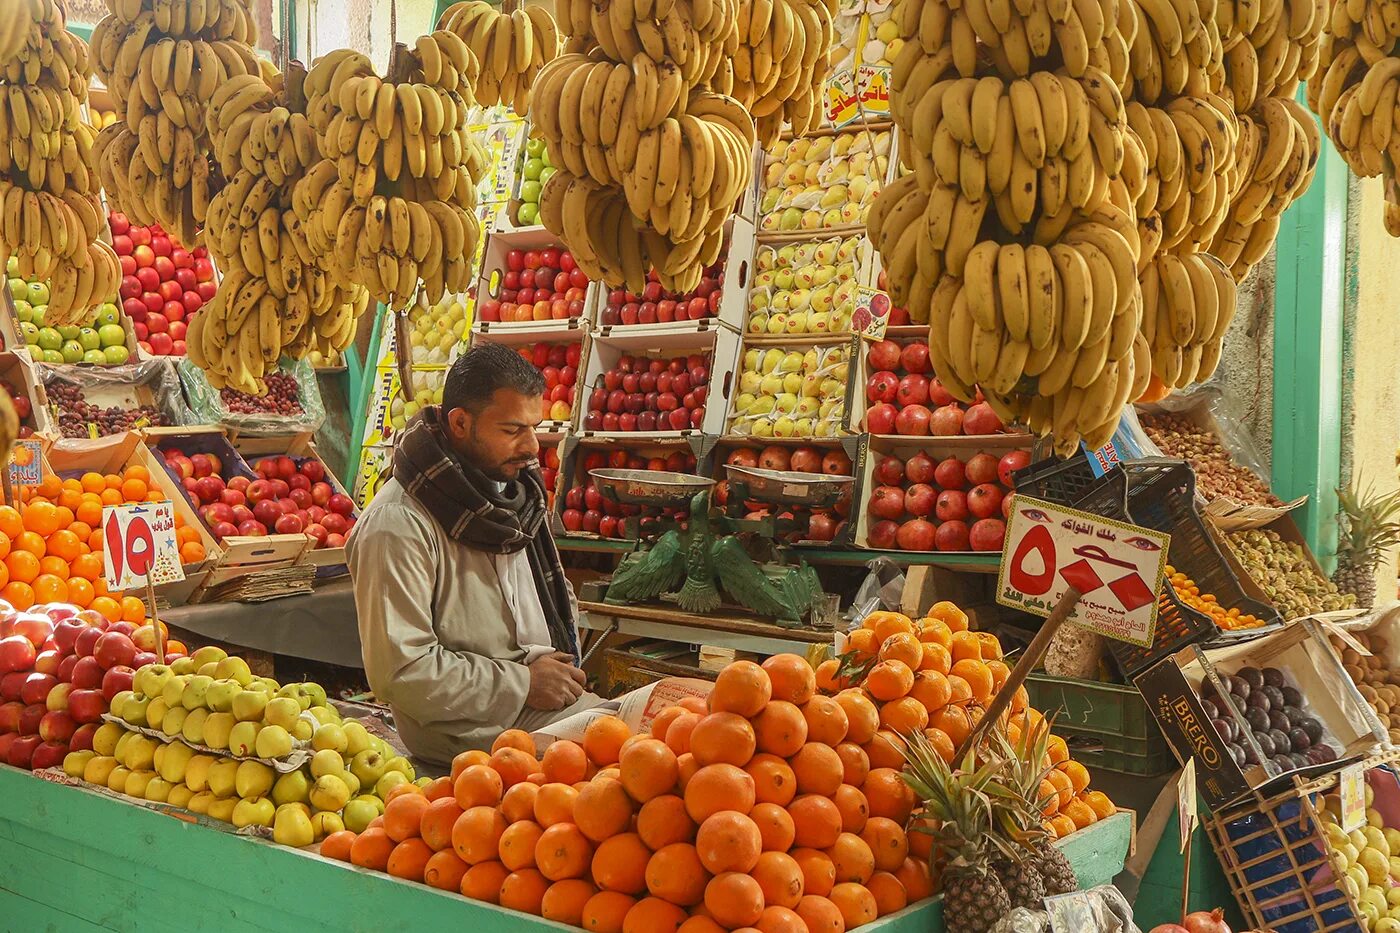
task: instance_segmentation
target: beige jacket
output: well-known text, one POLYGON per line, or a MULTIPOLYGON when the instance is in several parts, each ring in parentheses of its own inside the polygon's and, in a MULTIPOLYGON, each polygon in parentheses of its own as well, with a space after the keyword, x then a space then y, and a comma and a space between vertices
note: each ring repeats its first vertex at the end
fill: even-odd
POLYGON ((352 576, 366 676, 376 695, 391 706, 401 737, 415 756, 442 763, 469 748, 488 748, 496 736, 520 718, 530 682, 527 657, 540 655, 539 646, 521 645, 520 626, 503 586, 503 572, 496 555, 451 541, 431 514, 392 478, 377 494, 358 522, 347 545, 348 564, 352 576))

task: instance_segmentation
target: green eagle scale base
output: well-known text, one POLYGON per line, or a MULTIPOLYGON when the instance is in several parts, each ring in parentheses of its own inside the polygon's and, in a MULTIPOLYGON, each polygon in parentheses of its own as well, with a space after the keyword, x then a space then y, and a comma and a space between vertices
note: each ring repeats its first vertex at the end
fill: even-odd
POLYGON ((735 602, 758 615, 773 618, 778 624, 793 627, 800 625, 824 592, 815 571, 803 562, 797 568, 779 564, 760 564, 751 559, 738 535, 716 535, 711 526, 709 489, 694 495, 687 530, 669 530, 648 547, 642 545, 624 558, 613 575, 604 601, 622 605, 650 602, 673 592, 679 607, 687 612, 703 615, 721 607, 721 591, 735 602))

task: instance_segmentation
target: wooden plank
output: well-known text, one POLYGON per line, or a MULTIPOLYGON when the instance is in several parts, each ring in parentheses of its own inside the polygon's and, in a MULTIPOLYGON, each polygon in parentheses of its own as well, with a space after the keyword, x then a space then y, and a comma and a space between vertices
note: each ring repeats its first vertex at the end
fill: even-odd
POLYGON ((829 642, 832 636, 830 632, 821 632, 805 628, 789 628, 732 616, 711 616, 694 614, 667 607, 618 605, 602 602, 580 602, 580 610, 603 618, 615 618, 684 626, 691 628, 760 636, 813 644, 829 642))

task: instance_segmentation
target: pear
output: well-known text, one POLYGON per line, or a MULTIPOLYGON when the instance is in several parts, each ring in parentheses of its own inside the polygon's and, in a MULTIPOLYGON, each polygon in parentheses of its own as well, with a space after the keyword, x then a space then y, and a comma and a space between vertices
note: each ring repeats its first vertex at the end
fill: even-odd
POLYGON ((237 828, 243 828, 254 825, 259 825, 268 827, 272 826, 275 813, 275 807, 271 800, 265 797, 256 796, 242 798, 233 806, 232 821, 237 828))
POLYGON ((216 663, 227 658, 228 654, 223 649, 212 645, 199 648, 189 656, 192 662, 197 669, 208 663, 216 663))
POLYGON ((396 755, 389 758, 385 766, 385 773, 396 771, 401 773, 411 781, 416 777, 415 769, 406 757, 396 755))
POLYGON ((130 770, 121 791, 128 796, 144 800, 146 786, 158 775, 152 770, 130 770))
POLYGON ((111 755, 99 755, 89 759, 81 776, 84 781, 94 785, 107 786, 109 776, 118 765, 117 759, 111 755))
POLYGON ((154 776, 146 783, 143 793, 144 799, 153 802, 167 802, 171 791, 174 785, 158 776, 154 776))
POLYGON ((261 762, 250 760, 239 763, 236 774, 235 787, 238 796, 245 798, 264 796, 270 792, 274 781, 275 773, 272 768, 261 762))
POLYGON ((312 806, 321 811, 339 811, 343 808, 348 809, 347 805, 351 795, 345 781, 333 774, 326 774, 319 777, 311 788, 308 797, 312 806))
POLYGON ((210 806, 216 799, 213 794, 207 791, 194 793, 186 807, 192 812, 200 814, 208 814, 210 806))
POLYGON ((230 731, 228 742, 228 750, 236 756, 243 757, 251 756, 255 753, 256 739, 262 727, 259 723, 251 722, 238 722, 230 731))
POLYGON ((194 750, 182 743, 176 742, 167 746, 166 751, 158 771, 163 780, 171 784, 178 784, 184 782, 188 766, 195 754, 194 750))
POLYGON ((209 775, 212 768, 218 759, 211 755, 205 754, 194 754, 185 765, 184 783, 197 793, 206 791, 209 787, 209 775))
POLYGON ((258 757, 275 759, 284 757, 292 751, 292 738, 285 728, 275 725, 270 725, 265 727, 259 732, 255 742, 255 749, 258 757))
POLYGON ((185 719, 181 732, 186 742, 194 744, 205 744, 204 737, 204 731, 210 712, 205 709, 197 709, 189 712, 185 719))
POLYGON ((311 776, 318 778, 328 774, 339 776, 344 774, 344 764, 340 753, 333 749, 322 749, 313 755, 310 765, 311 776))
POLYGON ((210 802, 208 808, 208 814, 211 818, 232 823, 234 810, 241 801, 238 797, 233 797, 221 799, 216 799, 210 802))
POLYGON ((91 750, 81 750, 68 753, 63 759, 62 766, 64 773, 71 777, 80 778, 85 774, 88 764, 93 758, 97 757, 95 752, 91 750))
POLYGON ((299 742, 306 742, 310 741, 314 733, 314 725, 304 717, 299 717, 297 721, 295 722, 291 731, 292 737, 299 742))
POLYGON ((185 784, 179 784, 172 787, 170 791, 166 802, 171 806, 188 809, 189 804, 193 797, 195 792, 185 784))
POLYGON ((398 771, 385 771, 374 785, 374 794, 382 800, 386 797, 393 788, 410 782, 407 776, 398 771))
POLYGON ((160 697, 168 708, 180 705, 186 685, 196 674, 174 676, 165 682, 160 697))
POLYGON ((244 659, 237 657, 228 657, 216 663, 215 676, 218 678, 233 681, 240 687, 245 686, 252 682, 253 676, 248 664, 244 659))
POLYGON ((330 811, 322 811, 311 814, 311 824, 317 840, 345 829, 345 825, 339 813, 330 811))
POLYGON ((301 709, 299 702, 293 697, 278 696, 267 702, 263 717, 265 724, 279 726, 290 733, 300 715, 301 709))
POLYGON ((370 735, 364 725, 356 720, 351 720, 342 725, 348 742, 344 754, 351 757, 371 747, 370 735))
POLYGON ((311 739, 313 750, 332 750, 339 754, 347 751, 348 741, 344 728, 336 724, 326 724, 316 729, 311 739))
POLYGON ((221 712, 228 712, 232 710, 234 699, 243 692, 243 688, 233 680, 224 679, 214 681, 207 690, 205 696, 205 702, 209 710, 221 712))
POLYGON ((307 801, 311 785, 305 772, 300 769, 280 775, 275 782, 272 789, 272 798, 279 807, 285 804, 307 801))
POLYGON ((208 769, 207 778, 208 790, 221 799, 237 796, 237 775, 239 767, 239 762, 226 759, 219 759, 208 769))
POLYGON ((351 771, 345 770, 340 776, 348 788, 352 797, 359 794, 361 787, 361 783, 358 777, 351 771))
POLYGON ((222 750, 228 749, 232 730, 238 723, 231 713, 221 712, 216 712, 208 714, 203 723, 203 744, 211 748, 222 750))
POLYGON ((268 701, 268 694, 251 688, 242 691, 233 697, 231 701, 231 713, 240 722, 260 722, 263 718, 268 701))
POLYGON ((362 832, 367 828, 369 823, 379 815, 377 808, 370 802, 369 798, 358 797, 344 804, 342 817, 345 828, 356 833, 362 832))
POLYGON ((130 769, 119 765, 111 770, 108 774, 107 785, 108 789, 118 793, 124 793, 125 783, 128 777, 133 773, 130 769))

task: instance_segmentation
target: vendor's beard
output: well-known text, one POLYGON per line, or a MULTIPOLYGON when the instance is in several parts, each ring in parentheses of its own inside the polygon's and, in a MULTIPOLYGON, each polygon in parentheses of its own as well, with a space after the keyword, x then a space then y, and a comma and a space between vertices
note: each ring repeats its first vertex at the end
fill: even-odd
POLYGON ((453 444, 453 451, 462 462, 476 470, 489 479, 499 483, 508 483, 518 480, 522 471, 535 467, 539 462, 536 457, 525 459, 511 459, 500 463, 490 464, 482 461, 475 453, 478 446, 475 442, 475 429, 473 428, 472 437, 453 444))

